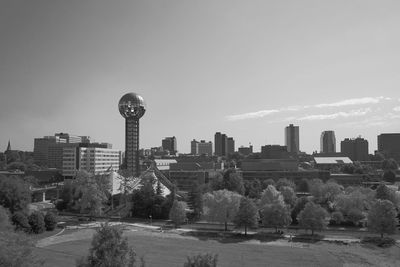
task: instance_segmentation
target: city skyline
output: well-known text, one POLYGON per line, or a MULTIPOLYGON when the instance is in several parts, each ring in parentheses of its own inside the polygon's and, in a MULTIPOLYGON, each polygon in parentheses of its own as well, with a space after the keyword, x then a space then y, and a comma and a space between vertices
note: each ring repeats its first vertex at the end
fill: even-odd
POLYGON ((215 132, 223 132, 234 138, 236 148, 252 144, 255 151, 268 144, 284 145, 283 128, 292 123, 300 128, 300 150, 309 153, 319 150, 320 133, 330 128, 335 131, 337 141, 360 136, 368 140, 370 153, 377 149, 377 136, 382 133, 398 133, 400 117, 400 67, 399 36, 397 32, 399 3, 367 1, 361 3, 344 1, 323 4, 308 1, 279 3, 217 1, 203 4, 175 1, 168 3, 132 3, 93 1, 78 2, 44 1, 2 1, 0 32, 3 37, 0 46, 0 116, 1 129, 0 146, 5 149, 9 139, 14 149, 33 151, 34 138, 61 132, 90 136, 96 141, 112 143, 116 149, 124 150, 124 126, 116 105, 121 95, 130 92, 136 92, 145 98, 149 111, 141 121, 141 148, 160 146, 164 136, 177 136, 179 153, 190 153, 190 142, 193 138, 212 140, 215 132))

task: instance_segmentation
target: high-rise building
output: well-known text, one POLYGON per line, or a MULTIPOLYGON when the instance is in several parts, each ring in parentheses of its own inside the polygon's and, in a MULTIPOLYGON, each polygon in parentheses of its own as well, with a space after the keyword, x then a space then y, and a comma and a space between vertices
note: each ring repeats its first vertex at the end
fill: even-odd
POLYGON ((191 154, 194 155, 198 155, 198 144, 199 142, 194 139, 191 141, 191 154))
POLYGON ((296 153, 296 154, 300 152, 299 141, 299 126, 295 126, 292 124, 288 125, 290 126, 285 127, 285 144, 287 147, 287 151, 291 153, 296 153))
POLYGON ((252 154, 253 152, 253 146, 251 145, 248 146, 250 147, 246 147, 242 146, 238 148, 238 152, 241 154, 246 156, 252 154))
POLYGON ((144 114, 146 110, 145 105, 144 99, 140 95, 133 93, 126 93, 120 100, 118 106, 120 114, 125 118, 125 162, 126 168, 130 174, 134 177, 139 177, 140 173, 139 154, 139 120, 144 114))
POLYGON ((214 138, 214 143, 215 147, 214 152, 216 156, 222 156, 223 154, 222 145, 223 139, 222 141, 222 136, 221 132, 216 132, 214 138))
POLYGON ((398 162, 400 163, 400 133, 383 133, 378 136, 378 152, 382 153, 387 158, 393 158, 398 162))
POLYGON ((175 155, 177 152, 177 141, 175 136, 171 137, 167 137, 162 140, 162 146, 164 151, 167 150, 169 151, 171 155, 175 155))
POLYGON ((323 153, 336 153, 336 140, 334 131, 324 131, 321 133, 320 144, 320 152, 323 153))
POLYGON ((341 142, 341 154, 344 156, 348 157, 353 161, 366 161, 369 159, 368 148, 368 142, 367 140, 360 137, 359 137, 351 139, 347 138, 342 141, 341 142))
POLYGON ((228 137, 227 140, 227 154, 225 155, 229 155, 234 153, 235 151, 235 142, 233 138, 232 137, 228 137))
POLYGON ((198 150, 197 155, 203 155, 212 156, 213 152, 213 148, 212 147, 213 145, 211 141, 207 142, 205 140, 201 140, 197 145, 198 145, 198 150))
POLYGON ((62 172, 63 176, 68 177, 75 177, 77 171, 84 170, 95 175, 104 173, 111 169, 118 172, 122 157, 121 151, 113 149, 94 147, 64 147, 63 150, 62 172))
MULTIPOLYGON (((62 138, 58 136, 45 136, 42 138, 35 138, 34 141, 34 163, 40 166, 45 166, 50 168, 54 168, 56 167, 54 166, 59 164, 54 164, 54 160, 52 163, 49 163, 49 158, 51 162, 53 154, 49 156, 49 147, 54 147, 58 145, 65 144, 67 143, 66 139, 62 138)), ((62 148, 61 150, 61 158, 62 156, 62 148)))

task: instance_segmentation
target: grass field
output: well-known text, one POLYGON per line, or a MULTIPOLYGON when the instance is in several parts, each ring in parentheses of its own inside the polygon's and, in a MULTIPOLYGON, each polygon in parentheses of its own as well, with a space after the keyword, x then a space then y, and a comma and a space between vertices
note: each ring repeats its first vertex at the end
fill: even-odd
MULTIPOLYGON (((314 244, 290 243, 284 240, 279 240, 268 242, 262 242, 255 240, 242 241, 238 240, 223 240, 203 238, 199 239, 192 236, 184 236, 174 233, 162 233, 149 231, 141 229, 134 229, 123 232, 139 256, 143 256, 146 262, 146 266, 183 266, 186 256, 201 253, 211 253, 218 254, 218 266, 310 266, 400 266, 400 248, 396 246, 389 249, 382 249, 371 246, 367 247, 359 244, 345 245, 339 245, 320 242, 314 244)), ((36 248, 37 255, 45 260, 45 266, 74 266, 76 259, 86 255, 90 246, 91 237, 94 231, 89 229, 68 233, 59 237, 48 244, 44 244, 42 248, 36 248)))

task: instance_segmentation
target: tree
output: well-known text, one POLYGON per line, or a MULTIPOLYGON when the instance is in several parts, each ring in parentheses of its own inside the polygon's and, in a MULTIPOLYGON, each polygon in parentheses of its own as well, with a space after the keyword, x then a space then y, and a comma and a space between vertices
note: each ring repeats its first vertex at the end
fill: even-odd
POLYGON ((383 183, 379 185, 376 190, 376 199, 387 200, 391 201, 395 206, 399 205, 398 200, 396 196, 396 194, 394 190, 392 190, 384 184, 383 183))
POLYGON ((289 225, 292 222, 289 209, 283 204, 281 203, 275 203, 271 204, 268 204, 264 206, 261 212, 262 214, 262 222, 264 226, 274 227, 277 233, 279 227, 280 228, 285 227, 289 225))
POLYGON ((11 229, 11 225, 9 216, 8 212, 9 213, 4 207, 0 206, 0 231, 7 230, 7 231, 11 229))
POLYGON ((44 218, 45 227, 47 231, 51 231, 55 229, 57 225, 57 219, 55 214, 51 212, 47 212, 47 213, 44 218))
POLYGON ((187 261, 184 263, 184 267, 216 267, 217 265, 218 256, 217 254, 215 255, 210 254, 206 253, 208 254, 201 254, 193 256, 189 256, 187 257, 187 261))
POLYGON ((387 171, 385 171, 383 175, 383 180, 390 183, 394 183, 396 178, 396 176, 394 172, 395 171, 389 170, 387 171))
POLYGON ((308 179, 304 178, 299 182, 299 184, 297 186, 297 191, 300 192, 309 192, 310 188, 309 190, 309 183, 308 179))
POLYGON ((26 209, 31 200, 31 192, 28 185, 21 180, 20 178, 16 177, 10 177, 0 176, 0 205, 10 210, 11 213, 22 210, 26 209))
POLYGON ((250 227, 256 227, 258 224, 258 217, 259 219, 258 211, 257 207, 252 200, 246 197, 243 197, 240 202, 239 210, 238 211, 235 217, 234 222, 237 227, 245 226, 245 235, 247 235, 247 228, 250 227))
POLYGON ((203 215, 206 220, 224 223, 225 229, 227 232, 227 226, 228 222, 232 222, 237 214, 242 196, 235 192, 230 191, 226 190, 219 190, 211 193, 207 193, 203 195, 203 215))
POLYGON ((270 178, 266 180, 263 180, 262 183, 262 189, 265 190, 268 186, 269 185, 273 185, 275 187, 276 184, 274 180, 270 178))
POLYGON ((73 182, 74 189, 75 193, 75 197, 80 198, 76 205, 80 210, 81 214, 82 213, 89 209, 89 214, 93 216, 98 216, 102 214, 102 210, 107 202, 109 191, 108 193, 109 186, 108 188, 106 177, 102 176, 98 176, 96 177, 93 175, 84 171, 78 171, 76 178, 73 182))
POLYGON ((331 216, 331 221, 332 221, 336 224, 341 224, 339 223, 343 222, 344 218, 342 212, 338 211, 336 211, 332 213, 331 216))
POLYGON ((185 202, 174 200, 176 201, 174 201, 169 214, 169 219, 172 220, 173 223, 174 221, 175 227, 181 226, 180 225, 185 222, 186 218, 186 204, 185 202))
POLYGON ((327 214, 326 210, 324 209, 319 205, 312 202, 308 202, 305 206, 305 208, 299 213, 298 218, 299 223, 301 227, 307 230, 309 229, 312 231, 312 235, 313 235, 315 230, 321 230, 325 227, 326 223, 325 222, 325 218, 327 214))
POLYGON ((372 206, 369 212, 368 217, 368 228, 369 230, 380 234, 382 239, 384 234, 393 234, 396 230, 397 221, 396 217, 397 215, 394 204, 388 200, 382 200, 378 199, 372 206))
POLYGON ((30 224, 29 224, 27 215, 21 211, 18 211, 14 213, 11 218, 12 223, 14 226, 16 231, 19 231, 30 232, 31 228, 30 224))
POLYGON ((136 254, 134 250, 128 244, 127 238, 122 238, 122 229, 118 229, 107 224, 102 224, 93 237, 89 251, 89 255, 88 256, 77 261, 77 267, 122 267, 126 266, 130 267, 134 267, 136 262, 136 254))
POLYGON ((391 170, 393 171, 398 169, 398 165, 396 161, 392 158, 388 159, 386 159, 382 161, 381 168, 385 171, 391 170))
POLYGON ((242 176, 234 169, 229 169, 223 173, 223 189, 224 189, 235 192, 242 195, 244 194, 244 186, 242 176))
POLYGON ((191 188, 189 192, 188 193, 188 198, 189 202, 193 209, 194 220, 195 219, 199 219, 202 213, 203 208, 202 195, 202 190, 200 186, 196 181, 195 183, 193 183, 191 188))
POLYGON ((280 191, 282 187, 286 186, 290 187, 294 189, 295 188, 295 184, 291 181, 286 178, 280 178, 277 182, 275 188, 276 186, 276 189, 280 191))
POLYGON ((305 205, 309 202, 309 198, 307 197, 301 197, 297 199, 295 204, 291 212, 291 214, 292 222, 296 223, 298 222, 297 219, 298 214, 304 209, 305 205))
POLYGON ((259 207, 262 207, 266 205, 266 204, 281 203, 283 204, 284 202, 282 194, 273 186, 271 185, 269 185, 262 193, 259 205, 259 207))
POLYGON ((45 225, 44 218, 42 213, 38 211, 34 211, 28 218, 28 221, 31 227, 31 231, 36 234, 39 234, 45 231, 45 225))
POLYGON ((287 186, 283 186, 280 191, 283 197, 285 204, 291 206, 289 207, 293 207, 295 203, 297 198, 295 193, 292 187, 287 186))

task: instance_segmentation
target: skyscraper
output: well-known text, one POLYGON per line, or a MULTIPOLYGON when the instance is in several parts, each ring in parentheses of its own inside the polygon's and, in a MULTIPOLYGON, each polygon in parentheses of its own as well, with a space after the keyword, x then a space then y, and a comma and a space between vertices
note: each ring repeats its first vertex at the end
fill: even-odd
POLYGON ((290 126, 285 127, 285 144, 287 147, 288 152, 293 153, 299 153, 300 149, 299 148, 299 126, 295 126, 292 124, 288 125, 290 126))
POLYGON ((133 175, 133 177, 137 177, 140 175, 139 152, 139 120, 144 114, 146 109, 144 100, 141 96, 134 93, 126 93, 120 100, 118 105, 120 114, 125 118, 125 159, 126 167, 129 173, 133 175))
POLYGON ((400 133, 383 133, 378 136, 378 151, 383 154, 384 154, 386 158, 393 158, 399 162, 400 162, 400 133))
POLYGON ((235 142, 233 138, 234 137, 228 137, 227 140, 227 151, 226 155, 229 155, 234 153, 235 151, 235 142))
POLYGON ((194 139, 191 141, 191 154, 193 155, 197 155, 198 153, 198 144, 199 142, 194 139))
POLYGON ((214 145, 215 145, 214 154, 217 156, 226 156, 234 152, 235 148, 234 139, 231 137, 229 137, 225 134, 220 133, 222 132, 217 132, 215 133, 214 142, 215 140, 214 145))
POLYGON ((324 131, 321 133, 320 144, 320 152, 323 153, 336 153, 336 140, 334 131, 324 131))
POLYGON ((171 153, 169 154, 175 155, 177 152, 177 141, 175 136, 171 137, 167 137, 162 140, 162 147, 164 151, 167 150, 171 153))
POLYGON ((367 161, 368 159, 368 141, 360 137, 359 137, 351 139, 347 138, 342 141, 341 142, 341 152, 343 156, 348 156, 351 160, 356 161, 367 161))

